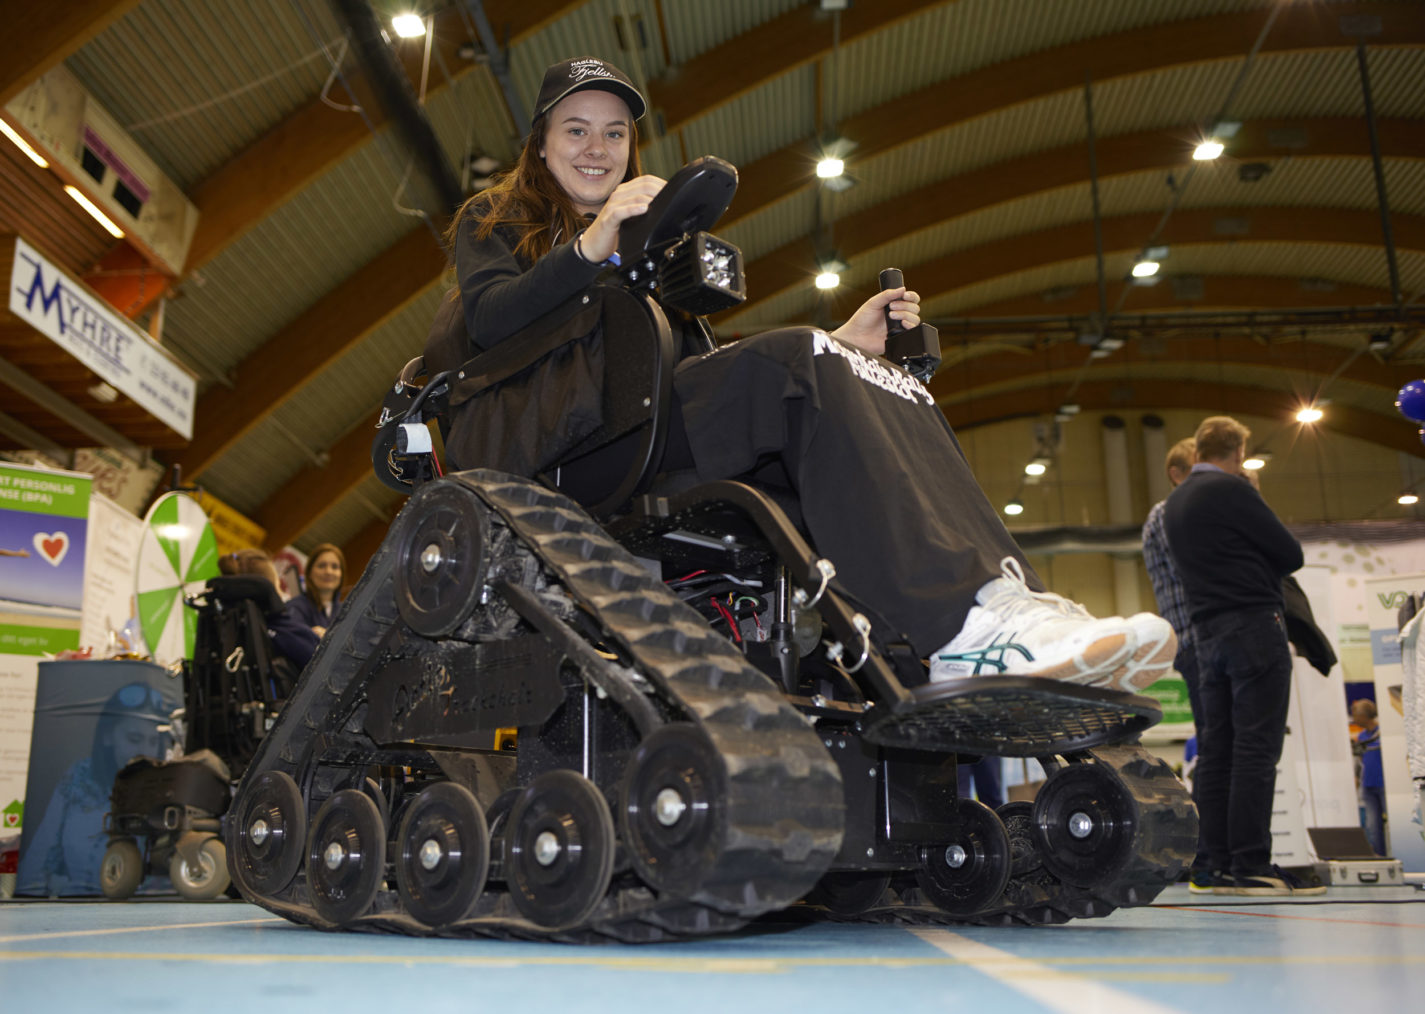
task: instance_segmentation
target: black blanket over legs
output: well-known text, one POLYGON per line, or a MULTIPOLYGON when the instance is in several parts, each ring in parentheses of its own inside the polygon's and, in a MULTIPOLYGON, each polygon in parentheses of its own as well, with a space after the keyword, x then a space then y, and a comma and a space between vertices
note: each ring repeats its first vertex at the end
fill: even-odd
POLYGON ((976 481, 947 421, 924 386, 900 369, 810 328, 795 328, 763 333, 679 364, 674 383, 697 471, 703 481, 744 476, 769 455, 780 455, 800 501, 805 524, 819 553, 831 560, 846 591, 884 617, 924 656, 944 645, 959 631, 981 585, 1000 575, 1000 561, 1010 554, 1020 559, 1032 588, 1042 587, 976 481))

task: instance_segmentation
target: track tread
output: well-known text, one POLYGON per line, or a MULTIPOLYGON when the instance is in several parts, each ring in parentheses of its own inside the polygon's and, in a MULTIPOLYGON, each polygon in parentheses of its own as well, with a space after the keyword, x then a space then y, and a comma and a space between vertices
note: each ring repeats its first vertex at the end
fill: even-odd
MULTIPOLYGON (((439 936, 477 935, 560 940, 615 939, 650 940, 728 932, 769 911, 790 905, 809 889, 839 850, 842 832, 840 774, 811 728, 771 681, 751 667, 739 653, 570 501, 536 484, 486 471, 452 475, 505 521, 550 580, 597 617, 608 636, 664 698, 702 727, 728 767, 727 834, 722 856, 691 898, 657 897, 641 884, 619 882, 584 924, 552 930, 533 925, 516 913, 502 892, 487 891, 472 917, 442 929, 439 936)), ((296 776, 315 737, 333 729, 340 702, 360 691, 360 679, 398 618, 394 609, 394 551, 389 539, 374 558, 283 713, 248 770, 250 775, 274 766, 296 776)), ((384 891, 352 928, 432 936, 434 931, 402 913, 394 892, 384 891)), ((306 899, 304 871, 278 896, 249 899, 293 921, 325 927, 306 899)))

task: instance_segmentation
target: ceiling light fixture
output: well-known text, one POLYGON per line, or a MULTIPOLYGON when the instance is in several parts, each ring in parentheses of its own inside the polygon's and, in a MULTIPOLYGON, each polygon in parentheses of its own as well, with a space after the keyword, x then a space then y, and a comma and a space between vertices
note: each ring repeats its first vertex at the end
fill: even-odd
POLYGON ((815 284, 817 289, 826 290, 836 288, 840 283, 840 276, 849 269, 849 265, 836 253, 831 252, 822 254, 819 260, 818 273, 815 277, 815 284))
POLYGON ((124 239, 125 233, 107 215, 84 194, 72 185, 64 185, 64 191, 83 208, 113 236, 118 239, 124 239))
POLYGON ((1027 476, 1041 476, 1045 474, 1047 470, 1047 465, 1040 461, 1036 460, 1026 464, 1024 471, 1027 476))
POLYGON ((1262 469, 1265 465, 1266 461, 1260 457, 1254 456, 1245 459, 1242 463, 1242 468, 1253 471, 1262 469))
POLYGON ((1017 498, 1013 498, 1003 508, 1005 515, 1016 516, 1023 513, 1024 509, 1023 503, 1017 498))
POLYGON ((1314 405, 1308 405, 1302 407, 1296 414, 1296 421, 1306 424, 1311 424, 1319 421, 1323 418, 1324 414, 1322 410, 1314 405))
POLYGON ((391 24, 400 38, 417 38, 425 35, 426 29, 424 20, 417 14, 408 12, 393 17, 391 24))
POLYGON ((832 157, 825 157, 817 162, 816 171, 817 176, 822 179, 832 179, 844 174, 844 160, 832 157))
POLYGON ((1208 161, 1217 159, 1224 152, 1224 146, 1220 141, 1210 138, 1198 144, 1191 155, 1195 161, 1208 161))
POLYGON ((1418 503, 1419 499, 1418 495, 1412 492, 1404 492, 1397 499, 1397 503, 1401 505, 1408 506, 1418 503))
POLYGON ((26 156, 40 168, 45 169, 49 168, 49 162, 31 146, 4 120, 0 118, 0 132, 19 148, 26 156))
POLYGON ((1137 261, 1133 266, 1132 271, 1133 278, 1146 278, 1157 274, 1160 268, 1160 262, 1153 260, 1144 260, 1137 261))

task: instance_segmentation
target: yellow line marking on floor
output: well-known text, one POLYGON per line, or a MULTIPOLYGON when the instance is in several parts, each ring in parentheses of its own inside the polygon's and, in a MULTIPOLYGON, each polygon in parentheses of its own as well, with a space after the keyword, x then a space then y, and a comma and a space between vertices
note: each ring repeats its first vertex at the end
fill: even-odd
MULTIPOLYGON (((545 967, 595 967, 617 971, 666 973, 770 975, 784 974, 805 968, 872 968, 893 969, 970 967, 996 978, 1027 975, 1026 966, 1033 966, 1035 977, 1049 976, 1083 985, 1091 975, 1096 980, 1215 983, 1231 980, 1229 973, 1183 973, 1178 955, 1147 955, 1132 957, 1045 957, 1030 961, 942 930, 923 930, 914 932, 946 957, 776 957, 679 957, 645 952, 618 956, 604 948, 544 955, 403 954, 324 954, 201 952, 23 950, 0 950, 0 961, 53 960, 84 961, 159 961, 239 965, 290 964, 436 966, 490 969, 545 967), (1049 965, 1086 967, 1079 973, 1052 970, 1049 965), (940 946, 937 937, 957 937, 952 949, 940 946), (1128 964, 1138 967, 1115 971, 1112 966, 1128 964)), ((1425 963, 1425 956, 1367 954, 1316 956, 1205 956, 1193 959, 1203 965, 1269 966, 1302 964, 1391 965, 1425 963)))
POLYGON ((1159 1004, 1144 997, 1119 991, 1099 980, 1054 969, 1040 962, 1018 957, 1007 952, 950 931, 941 929, 912 929, 913 934, 942 952, 973 967, 977 971, 1052 1010, 1070 1014, 1081 1014, 1086 1010, 1109 1014, 1177 1014, 1177 1009, 1159 1004))
POLYGON ((109 935, 144 932, 254 925, 272 923, 280 924, 286 921, 274 916, 266 918, 242 920, 227 920, 167 925, 141 926, 86 930, 62 931, 34 934, 19 934, 0 938, 0 944, 17 943, 26 943, 31 941, 109 935))

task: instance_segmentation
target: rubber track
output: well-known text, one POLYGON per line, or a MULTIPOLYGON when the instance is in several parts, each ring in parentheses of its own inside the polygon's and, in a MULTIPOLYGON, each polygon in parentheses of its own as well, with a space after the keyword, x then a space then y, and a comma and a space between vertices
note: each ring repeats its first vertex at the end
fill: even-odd
POLYGON ((881 902, 867 912, 852 916, 837 915, 818 908, 815 915, 832 920, 923 925, 1054 925, 1074 919, 1104 917, 1119 908, 1147 906, 1180 875, 1192 860, 1197 845, 1197 813, 1186 790, 1166 764, 1138 746, 1116 746, 1086 751, 1098 763, 1110 766, 1137 801, 1140 821, 1134 852, 1113 880, 1089 889, 1063 883, 1041 867, 1011 881, 997 906, 967 917, 956 917, 924 901, 913 884, 902 890, 888 889, 881 902))
MULTIPOLYGON (((452 475, 498 514, 565 592, 588 610, 672 708, 698 724, 724 758, 728 775, 727 830, 723 854, 691 898, 658 897, 630 876, 620 878, 586 924, 550 931, 522 919, 503 890, 488 887, 470 918, 440 930, 441 935, 484 935, 581 940, 600 937, 640 941, 728 932, 762 914, 792 904, 812 887, 840 848, 844 815, 839 771, 806 719, 787 702, 780 690, 567 498, 526 481, 490 471, 452 475)), ((278 722, 249 768, 248 777, 276 767, 296 777, 308 744, 331 725, 334 709, 396 618, 393 574, 394 540, 388 537, 366 572, 278 722)), ((381 891, 372 910, 349 927, 421 934, 434 932, 403 913, 395 890, 381 891)), ((296 922, 326 926, 306 899, 303 873, 277 896, 249 899, 296 922)))

